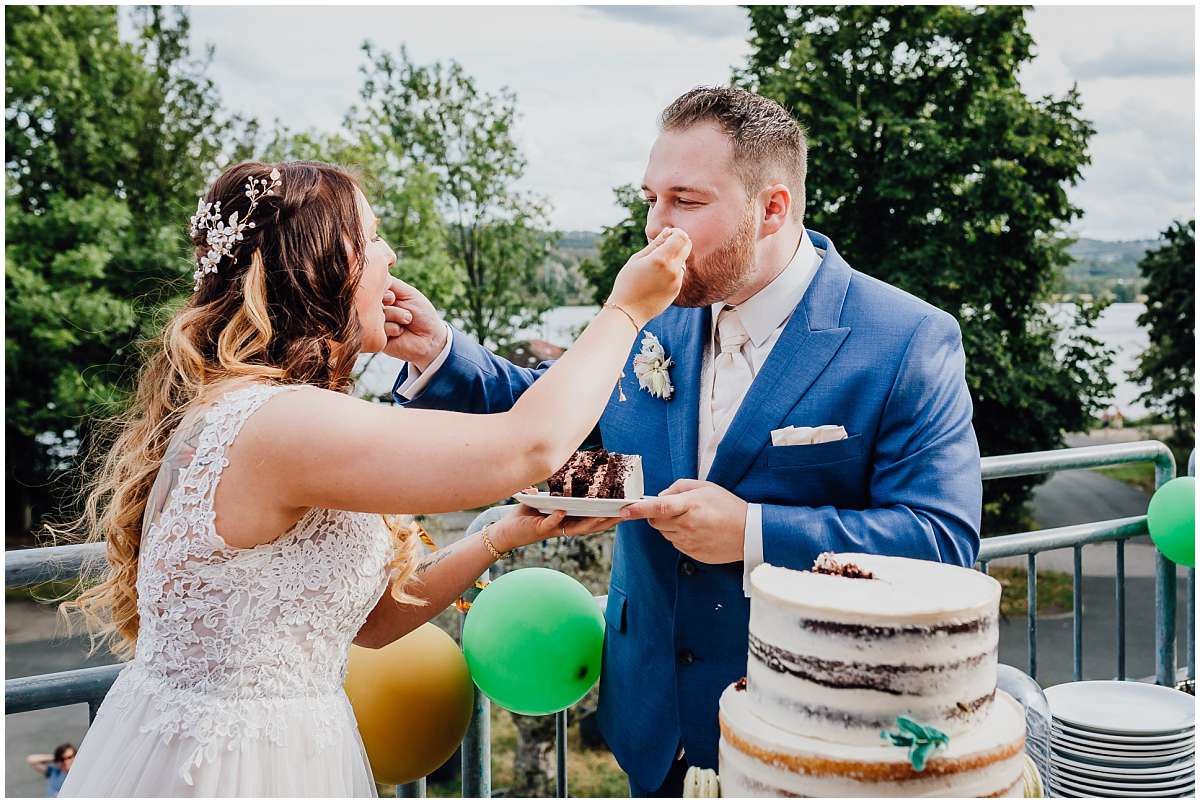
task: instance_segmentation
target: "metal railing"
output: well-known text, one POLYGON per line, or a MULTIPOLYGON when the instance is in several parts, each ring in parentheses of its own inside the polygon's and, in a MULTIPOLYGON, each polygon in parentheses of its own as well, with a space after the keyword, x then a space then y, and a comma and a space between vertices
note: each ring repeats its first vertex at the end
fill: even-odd
MULTIPOLYGON (((1126 679, 1124 541, 1148 534, 1145 515, 1127 518, 986 538, 979 554, 979 569, 986 572, 990 562, 1003 557, 1027 555, 1028 584, 1027 613, 1028 670, 1031 676, 1037 677, 1037 555, 1048 550, 1067 548, 1074 549, 1073 614, 1073 678, 1083 679, 1082 549, 1089 545, 1115 541, 1116 555, 1115 577, 1117 654, 1115 675, 1126 679)), ((984 458, 981 462, 983 480, 1146 462, 1154 463, 1156 488, 1175 477, 1175 461, 1169 449, 1158 441, 1147 441, 984 458)), ((87 702, 90 721, 123 665, 114 665, 6 680, 6 714, 87 702)), ((89 561, 103 561, 103 545, 83 545, 24 550, 6 553, 5 577, 7 589, 75 577, 89 561)), ((1156 682, 1163 685, 1175 685, 1176 565, 1156 552, 1155 598, 1156 682)), ((475 687, 473 716, 462 746, 462 797, 491 797, 490 701, 475 687)), ((556 791, 558 797, 567 797, 567 711, 556 714, 556 791)), ((1189 568, 1187 596, 1187 678, 1195 679, 1195 571, 1189 568)), ((466 532, 471 535, 505 514, 510 506, 497 506, 478 514, 466 532)), ((397 787, 397 797, 422 797, 426 788, 423 780, 397 787)))

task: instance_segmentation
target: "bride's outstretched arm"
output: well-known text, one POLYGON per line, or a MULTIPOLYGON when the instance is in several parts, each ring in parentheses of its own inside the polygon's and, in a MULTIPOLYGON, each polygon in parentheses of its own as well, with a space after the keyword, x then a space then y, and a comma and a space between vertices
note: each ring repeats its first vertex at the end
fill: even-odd
MULTIPOLYGON (((373 648, 383 647, 432 619, 464 593, 496 559, 484 543, 482 533, 474 533, 424 557, 404 591, 423 600, 423 605, 401 604, 386 592, 369 616, 355 639, 357 645, 373 648)), ((562 534, 570 536, 591 534, 612 528, 620 519, 606 518, 565 519, 560 511, 544 517, 523 506, 487 528, 488 537, 494 547, 502 552, 562 534)))
POLYGON ((668 306, 678 292, 691 242, 677 229, 636 254, 618 277, 613 292, 614 305, 604 307, 568 352, 505 413, 479 415, 385 407, 332 391, 309 387, 274 397, 250 420, 232 450, 242 452, 242 465, 255 467, 241 476, 243 494, 297 513, 311 507, 382 513, 434 513, 468 509, 494 503, 519 489, 541 482, 563 464, 591 431, 611 398, 619 375, 641 326, 668 306))

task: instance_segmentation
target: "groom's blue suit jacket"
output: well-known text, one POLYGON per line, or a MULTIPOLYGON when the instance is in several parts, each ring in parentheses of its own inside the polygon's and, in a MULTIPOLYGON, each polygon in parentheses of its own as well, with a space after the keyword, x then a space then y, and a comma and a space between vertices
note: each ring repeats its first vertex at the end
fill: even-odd
MULTIPOLYGON (((824 235, 808 231, 815 246, 826 252, 809 288, 753 382, 718 449, 707 479, 762 507, 763 552, 766 563, 805 570, 823 550, 897 555, 969 566, 976 560, 981 510, 981 473, 959 328, 953 317, 902 291, 851 269, 824 235), (843 425, 849 438, 815 445, 772 446, 770 432, 783 426, 843 425)), ((599 713, 603 733, 623 769, 642 788, 655 789, 662 783, 682 740, 690 765, 717 768, 718 698, 725 687, 746 673, 749 602, 743 591, 743 563, 709 565, 690 560, 643 520, 619 526, 613 557, 599 713)), ((643 456, 646 494, 657 494, 677 479, 698 477, 698 416, 702 352, 710 327, 710 308, 671 308, 647 325, 672 359, 673 398, 664 401, 638 390, 631 359, 625 368, 624 403, 615 392, 599 423, 605 448, 643 456)), ((395 399, 406 406, 486 413, 504 411, 545 369, 518 368, 457 334, 449 357, 416 400, 395 399)))

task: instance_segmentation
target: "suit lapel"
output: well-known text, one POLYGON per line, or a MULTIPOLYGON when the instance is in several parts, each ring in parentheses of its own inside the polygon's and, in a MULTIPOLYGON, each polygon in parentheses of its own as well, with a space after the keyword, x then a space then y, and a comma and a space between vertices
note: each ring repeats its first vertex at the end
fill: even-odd
POLYGON ((756 376, 718 448, 707 479, 726 488, 733 488, 742 478, 769 441, 765 434, 778 427, 834 357, 851 330, 838 324, 851 274, 850 268, 835 252, 831 243, 818 235, 812 238, 826 253, 809 289, 789 320, 762 368, 756 376))
POLYGON ((668 433, 672 468, 675 478, 696 478, 698 470, 698 418, 701 366, 706 336, 710 327, 711 311, 707 306, 700 308, 676 308, 679 312, 677 323, 658 335, 673 363, 671 374, 675 392, 668 404, 668 433))

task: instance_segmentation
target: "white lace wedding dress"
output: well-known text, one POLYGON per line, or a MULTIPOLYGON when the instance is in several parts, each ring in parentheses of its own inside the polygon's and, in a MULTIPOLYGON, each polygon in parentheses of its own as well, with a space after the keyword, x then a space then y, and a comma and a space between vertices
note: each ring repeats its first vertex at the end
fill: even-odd
POLYGON ((135 657, 118 676, 79 749, 60 796, 374 796, 376 791, 353 713, 342 687, 350 643, 387 586, 387 565, 393 557, 392 540, 380 516, 314 508, 277 540, 248 550, 229 547, 215 530, 213 501, 229 447, 246 420, 272 395, 290 389, 257 384, 234 389, 182 423, 173 437, 147 505, 137 583, 140 624, 135 657))

